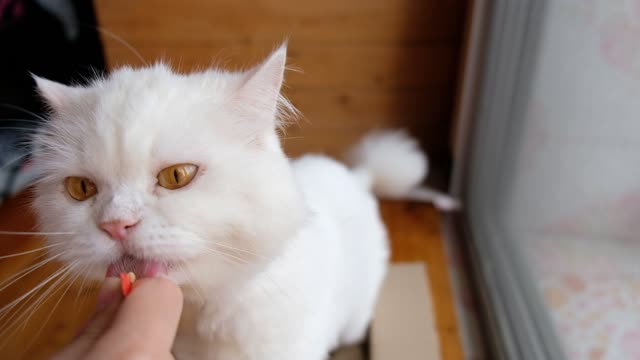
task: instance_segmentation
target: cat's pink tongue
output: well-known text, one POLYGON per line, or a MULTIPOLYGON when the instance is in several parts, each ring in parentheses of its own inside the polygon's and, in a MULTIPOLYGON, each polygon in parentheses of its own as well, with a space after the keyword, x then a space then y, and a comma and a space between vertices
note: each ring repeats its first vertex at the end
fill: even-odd
POLYGON ((108 277, 116 277, 121 273, 133 272, 138 278, 147 278, 158 277, 167 274, 167 268, 164 264, 157 261, 149 260, 144 260, 129 258, 127 257, 110 264, 108 267, 106 275, 108 277))

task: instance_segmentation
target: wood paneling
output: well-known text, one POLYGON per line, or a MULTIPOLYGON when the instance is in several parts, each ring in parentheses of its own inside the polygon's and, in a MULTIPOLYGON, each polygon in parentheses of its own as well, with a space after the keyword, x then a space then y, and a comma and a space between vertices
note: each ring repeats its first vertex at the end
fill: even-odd
POLYGON ((184 1, 158 0, 97 0, 96 5, 100 25, 110 32, 103 35, 108 62, 112 67, 143 64, 133 52, 110 34, 115 34, 130 44, 150 63, 162 57, 182 72, 207 67, 213 64, 237 68, 253 65, 285 38, 289 39, 289 63, 303 72, 288 72, 286 93, 305 116, 305 122, 293 132, 306 140, 286 143, 286 150, 293 156, 312 150, 337 155, 368 130, 378 127, 403 127, 411 129, 420 139, 436 165, 446 166, 449 156, 448 139, 466 2, 462 0, 448 1, 424 0, 354 0, 301 1, 287 0, 238 1, 188 0, 184 1), (339 142, 334 141, 335 133, 341 133, 339 142))
POLYGON ((102 25, 111 31, 126 35, 127 41, 168 46, 190 44, 199 44, 213 47, 255 44, 271 46, 273 42, 289 35, 298 42, 312 45, 337 44, 358 46, 375 44, 379 45, 453 43, 459 42, 461 27, 461 17, 465 7, 465 1, 405 0, 355 0, 349 1, 337 0, 315 1, 277 0, 261 1, 209 0, 187 0, 178 2, 173 0, 96 0, 98 16, 102 25))
MULTIPOLYGON (((449 85, 456 70, 457 49, 448 47, 428 48, 407 46, 402 48, 407 56, 399 60, 391 50, 395 47, 375 46, 363 46, 356 48, 351 46, 339 45, 306 46, 297 44, 291 39, 288 51, 288 64, 300 70, 286 73, 286 81, 289 93, 308 90, 327 89, 335 91, 348 90, 358 90, 366 93, 393 90, 436 90, 449 85), (404 71, 397 70, 404 67, 404 71), (424 66, 427 62, 430 66, 424 66)), ((261 48, 242 46, 225 49, 191 46, 166 47, 142 45, 135 48, 149 63, 160 59, 164 60, 180 71, 191 71, 211 66, 222 66, 232 68, 240 68, 253 65, 264 58, 273 47, 274 43, 270 46, 261 48)), ((108 50, 111 67, 130 64, 142 64, 135 53, 126 48, 108 50)), ((389 97, 396 94, 386 92, 389 97)))

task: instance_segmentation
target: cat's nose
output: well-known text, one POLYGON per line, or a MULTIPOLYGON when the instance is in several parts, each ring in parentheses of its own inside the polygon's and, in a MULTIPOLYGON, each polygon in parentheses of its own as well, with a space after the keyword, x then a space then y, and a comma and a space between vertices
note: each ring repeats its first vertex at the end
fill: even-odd
POLYGON ((124 241, 127 237, 128 233, 139 223, 140 219, 134 218, 124 219, 100 223, 99 227, 104 231, 114 240, 120 241, 124 241))

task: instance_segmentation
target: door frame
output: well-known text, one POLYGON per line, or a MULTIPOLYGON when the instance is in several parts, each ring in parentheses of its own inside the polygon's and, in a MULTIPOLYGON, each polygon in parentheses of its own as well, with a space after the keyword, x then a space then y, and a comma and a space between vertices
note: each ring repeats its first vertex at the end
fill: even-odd
POLYGON ((522 126, 540 37, 544 28, 547 0, 475 0, 470 3, 465 49, 455 117, 453 149, 454 167, 450 192, 464 203, 464 210, 456 215, 449 215, 445 221, 456 228, 469 261, 472 278, 478 297, 490 358, 503 359, 564 359, 564 355, 556 337, 542 298, 530 276, 523 257, 511 240, 515 237, 499 227, 496 217, 499 213, 494 199, 501 195, 501 179, 508 134, 517 133, 522 126))

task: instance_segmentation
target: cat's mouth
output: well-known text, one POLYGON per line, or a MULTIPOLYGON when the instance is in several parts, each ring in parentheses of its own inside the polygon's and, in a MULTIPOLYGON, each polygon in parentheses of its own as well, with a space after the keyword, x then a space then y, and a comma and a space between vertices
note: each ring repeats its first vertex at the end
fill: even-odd
POLYGON ((135 273, 137 277, 142 278, 162 277, 167 276, 170 269, 170 264, 158 260, 144 259, 140 259, 129 255, 125 255, 108 265, 106 277, 111 277, 118 276, 118 274, 131 272, 135 273))

